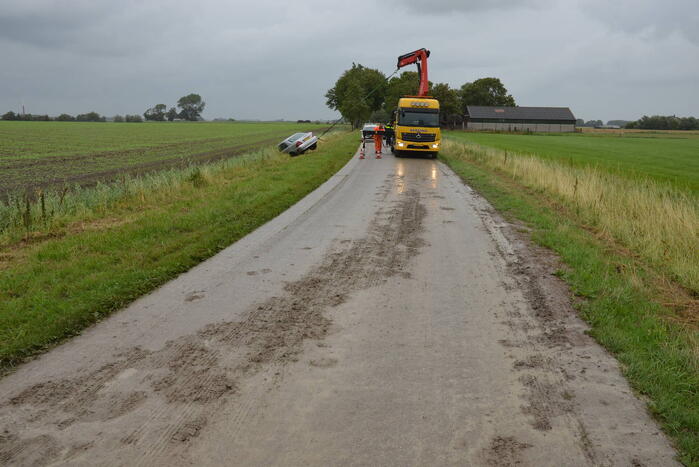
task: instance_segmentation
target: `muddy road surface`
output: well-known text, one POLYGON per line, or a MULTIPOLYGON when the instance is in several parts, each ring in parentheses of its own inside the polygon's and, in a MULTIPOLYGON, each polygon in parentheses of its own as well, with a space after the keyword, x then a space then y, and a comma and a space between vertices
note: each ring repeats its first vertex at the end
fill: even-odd
POLYGON ((586 326, 576 317, 565 288, 552 274, 560 267, 547 253, 526 243, 517 229, 502 221, 490 207, 443 164, 429 159, 398 158, 386 153, 383 159, 355 159, 321 187, 285 213, 211 259, 0 381, 0 465, 304 465, 674 466, 674 450, 620 374, 617 363, 585 334, 586 326))

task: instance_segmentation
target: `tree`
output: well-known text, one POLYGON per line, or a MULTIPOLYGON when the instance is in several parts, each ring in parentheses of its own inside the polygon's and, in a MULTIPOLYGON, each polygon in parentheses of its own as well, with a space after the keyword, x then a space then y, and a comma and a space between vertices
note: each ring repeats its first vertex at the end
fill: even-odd
POLYGON ((179 99, 177 105, 180 109, 179 117, 185 120, 192 121, 198 121, 201 117, 200 113, 204 110, 205 104, 200 95, 192 93, 179 99))
POLYGON ((372 109, 364 98, 365 94, 364 90, 358 82, 352 80, 343 91, 342 96, 342 100, 337 109, 344 117, 351 122, 353 128, 359 128, 362 122, 367 120, 371 114, 372 109))
POLYGON ((498 78, 490 77, 479 79, 471 83, 466 83, 461 87, 460 92, 462 111, 465 111, 467 105, 493 106, 516 106, 515 100, 498 78))
POLYGON ((640 119, 634 122, 631 122, 626 125, 626 128, 648 129, 659 130, 695 130, 699 129, 699 120, 694 117, 689 117, 665 116, 655 115, 653 116, 644 116, 640 119))
MULTIPOLYGON (((419 87, 419 76, 417 72, 411 71, 406 71, 395 77, 393 77, 388 81, 387 86, 384 104, 384 110, 390 114, 397 108, 399 99, 403 96, 410 95, 416 95, 419 87)), ((433 85, 430 81, 429 86, 433 85)))
POLYGON ((146 120, 157 121, 164 121, 166 116, 166 112, 167 106, 164 104, 156 104, 155 106, 145 111, 143 115, 146 120))
POLYGON ((630 122, 626 120, 609 120, 608 122, 607 120, 607 125, 615 125, 623 128, 627 124, 630 122))
POLYGON ((176 111, 175 107, 172 107, 167 111, 166 116, 167 120, 170 122, 174 121, 179 116, 177 110, 176 111))
POLYGON ((443 126, 448 126, 452 128, 463 120, 461 109, 461 105, 458 91, 455 89, 451 89, 447 83, 437 83, 431 87, 429 94, 435 98, 440 102, 440 124, 443 126))
POLYGON ((373 112, 372 112, 369 118, 369 121, 374 122, 382 123, 386 123, 390 122, 392 114, 387 112, 382 108, 373 112))
POLYGON ((74 121, 76 120, 75 117, 65 113, 63 113, 61 114, 55 118, 55 121, 64 121, 62 122, 70 121, 74 121))
POLYGON ((113 118, 113 122, 115 122, 120 123, 125 121, 124 117, 121 115, 115 115, 113 118))
POLYGON ((143 120, 141 116, 137 114, 132 115, 128 115, 128 113, 125 117, 125 121, 128 122, 134 122, 138 123, 143 122, 143 120))
POLYGON ((6 120, 9 121, 13 120, 17 120, 19 119, 19 115, 12 111, 9 111, 2 115, 2 120, 6 120))
POLYGON ((331 109, 338 110, 344 118, 351 122, 355 129, 375 111, 381 108, 384 101, 386 85, 385 80, 385 75, 378 70, 367 68, 361 65, 353 63, 351 68, 345 71, 336 82, 334 87, 326 92, 326 103, 331 109))
POLYGON ((86 122, 102 122, 106 121, 106 118, 101 116, 96 112, 93 111, 86 114, 79 114, 76 118, 77 121, 86 122))

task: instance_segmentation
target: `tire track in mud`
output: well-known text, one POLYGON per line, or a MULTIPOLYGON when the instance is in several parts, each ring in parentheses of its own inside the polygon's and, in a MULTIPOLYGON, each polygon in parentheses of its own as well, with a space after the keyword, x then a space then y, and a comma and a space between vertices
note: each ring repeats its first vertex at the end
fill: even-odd
MULTIPOLYGON (((522 374, 517 379, 523 389, 521 411, 531 418, 531 426, 536 430, 543 432, 554 430, 560 424, 566 425, 575 433, 578 446, 582 455, 591 465, 599 464, 598 456, 589 440, 587 432, 579 416, 575 398, 575 390, 568 384, 576 378, 566 370, 570 367, 561 355, 569 354, 570 349, 587 345, 576 332, 569 329, 569 316, 575 314, 567 286, 552 273, 561 267, 560 261, 551 253, 533 245, 500 217, 485 201, 478 199, 472 204, 496 244, 496 249, 504 262, 505 278, 504 287, 509 290, 516 289, 521 290, 525 300, 519 307, 507 311, 504 322, 516 339, 499 341, 504 347, 518 349, 521 356, 513 362, 513 370, 522 374)), ((512 437, 499 435, 492 440, 492 448, 489 452, 488 461, 498 459, 497 454, 503 446, 511 447, 512 437)), ((498 465, 514 465, 518 463, 512 459, 512 450, 508 448, 498 465)))
POLYGON ((523 464, 522 455, 523 451, 533 447, 531 444, 519 442, 513 437, 508 437, 496 436, 491 442, 490 446, 485 450, 483 458, 484 464, 490 467, 507 467, 521 465, 523 464))
MULTIPOLYGON (((100 449, 100 442, 116 451, 125 449, 138 453, 137 463, 147 463, 185 447, 202 432, 210 415, 227 400, 233 403, 240 381, 271 365, 281 366, 298 359, 306 340, 321 340, 329 333, 332 324, 324 312, 341 304, 355 291, 383 283, 390 277, 400 274, 406 275, 410 261, 424 244, 420 236, 427 211, 417 190, 409 189, 397 194, 397 199, 376 212, 365 237, 349 242, 337 242, 320 263, 300 279, 286 284, 282 295, 270 298, 252 308, 243 321, 210 324, 197 332, 168 342, 160 350, 152 351, 135 348, 122 353, 111 363, 77 376, 57 381, 48 381, 25 388, 0 406, 1 419, 13 421, 0 428, 0 463, 39 464, 68 460, 72 456, 100 449), (96 428, 85 424, 98 420, 105 433, 94 445, 84 445, 85 431, 96 428), (114 423, 111 432, 106 428, 114 423)), ((390 186, 401 181, 390 177, 386 184, 386 193, 390 192, 390 186)))

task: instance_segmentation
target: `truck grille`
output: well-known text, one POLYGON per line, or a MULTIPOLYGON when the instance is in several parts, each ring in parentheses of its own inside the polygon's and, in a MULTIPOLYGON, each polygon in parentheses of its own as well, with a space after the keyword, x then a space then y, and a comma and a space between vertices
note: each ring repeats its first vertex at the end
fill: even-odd
POLYGON ((434 142, 436 135, 434 134, 405 132, 400 135, 404 141, 419 142, 434 142))

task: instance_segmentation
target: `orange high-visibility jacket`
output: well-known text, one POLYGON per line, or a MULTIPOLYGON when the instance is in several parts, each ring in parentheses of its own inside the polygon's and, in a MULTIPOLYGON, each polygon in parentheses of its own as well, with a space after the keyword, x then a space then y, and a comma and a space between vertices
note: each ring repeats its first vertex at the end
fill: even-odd
POLYGON ((379 132, 380 130, 380 126, 376 126, 374 129, 374 137, 375 145, 376 145, 380 146, 382 142, 382 136, 379 132))

